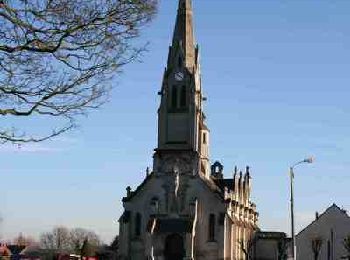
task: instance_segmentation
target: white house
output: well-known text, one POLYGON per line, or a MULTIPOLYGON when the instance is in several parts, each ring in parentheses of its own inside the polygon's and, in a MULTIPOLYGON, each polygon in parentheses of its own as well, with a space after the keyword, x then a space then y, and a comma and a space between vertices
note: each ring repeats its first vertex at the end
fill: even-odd
POLYGON ((312 240, 319 240, 320 248, 318 260, 339 260, 348 254, 347 253, 343 244, 345 237, 350 235, 350 218, 346 211, 334 204, 320 215, 317 213, 314 221, 300 232, 296 235, 297 255, 297 260, 305 260, 314 259, 314 254, 312 248, 312 240))

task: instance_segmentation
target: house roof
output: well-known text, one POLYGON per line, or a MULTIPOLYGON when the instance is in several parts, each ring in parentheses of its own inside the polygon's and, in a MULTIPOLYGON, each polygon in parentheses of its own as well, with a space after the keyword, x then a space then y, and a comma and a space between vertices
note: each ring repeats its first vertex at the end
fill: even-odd
POLYGON ((11 254, 11 252, 9 248, 5 245, 0 244, 0 256, 10 256, 11 254))
POLYGON ((350 216, 348 215, 346 210, 342 209, 334 203, 329 207, 321 214, 315 219, 307 226, 299 232, 296 236, 298 236, 310 227, 312 226, 322 218, 333 210, 337 210, 335 211, 338 212, 338 214, 341 214, 348 218, 350 222, 350 216))
POLYGON ((21 253, 23 249, 24 251, 25 247, 26 246, 12 245, 8 245, 7 248, 11 251, 11 255, 17 255, 21 253))
POLYGON ((38 246, 32 245, 34 246, 28 246, 23 250, 22 250, 20 254, 22 255, 29 256, 40 256, 42 252, 42 249, 38 246))

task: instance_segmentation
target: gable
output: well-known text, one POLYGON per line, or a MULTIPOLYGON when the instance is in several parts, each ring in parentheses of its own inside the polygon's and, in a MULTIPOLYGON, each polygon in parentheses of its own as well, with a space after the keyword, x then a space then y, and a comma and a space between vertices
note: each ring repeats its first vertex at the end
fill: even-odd
POLYGON ((320 229, 333 227, 340 226, 345 223, 347 222, 346 227, 347 225, 350 233, 350 218, 346 211, 341 209, 335 204, 334 204, 328 208, 321 214, 312 222, 297 234, 297 238, 307 234, 308 233, 315 233, 319 231, 320 229))

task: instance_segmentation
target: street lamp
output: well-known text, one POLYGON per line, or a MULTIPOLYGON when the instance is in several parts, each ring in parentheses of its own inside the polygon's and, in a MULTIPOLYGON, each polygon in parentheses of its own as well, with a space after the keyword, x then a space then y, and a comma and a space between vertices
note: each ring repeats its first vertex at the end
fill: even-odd
POLYGON ((291 229, 292 241, 293 255, 293 259, 296 260, 296 242, 294 224, 294 168, 299 165, 302 164, 306 163, 310 164, 313 163, 314 159, 313 157, 310 157, 296 163, 290 167, 290 172, 289 170, 290 178, 290 198, 291 218, 291 229))

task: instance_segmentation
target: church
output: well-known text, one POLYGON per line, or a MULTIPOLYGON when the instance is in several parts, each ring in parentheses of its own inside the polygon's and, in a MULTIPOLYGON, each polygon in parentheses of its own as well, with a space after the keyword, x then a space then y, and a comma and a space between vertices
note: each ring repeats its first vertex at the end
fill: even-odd
POLYGON ((146 259, 161 260, 216 260, 220 259, 231 260, 245 259, 244 252, 247 248, 252 235, 257 229, 258 214, 255 205, 250 199, 252 181, 249 166, 242 172, 235 168, 231 178, 224 178, 223 165, 219 162, 212 163, 209 155, 210 131, 205 121, 206 117, 203 108, 204 97, 203 93, 200 68, 199 49, 195 42, 194 34, 192 5, 191 0, 179 0, 175 27, 160 92, 161 99, 158 111, 158 144, 153 155, 153 169, 147 171, 144 181, 133 191, 129 186, 123 201, 124 212, 119 220, 119 259, 142 260, 146 259))

